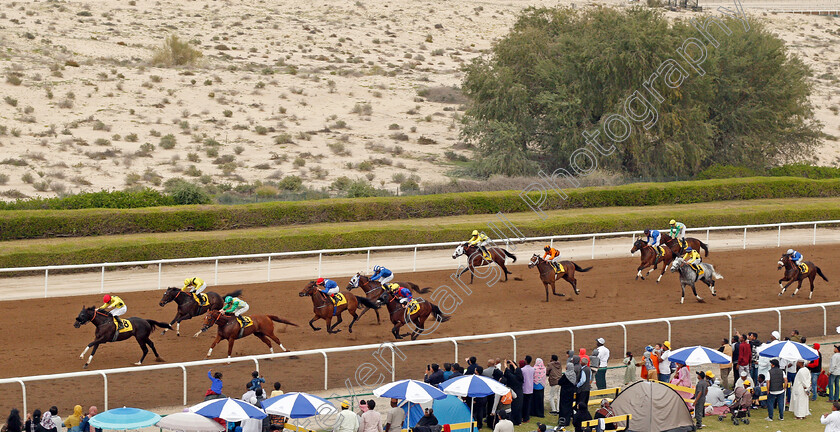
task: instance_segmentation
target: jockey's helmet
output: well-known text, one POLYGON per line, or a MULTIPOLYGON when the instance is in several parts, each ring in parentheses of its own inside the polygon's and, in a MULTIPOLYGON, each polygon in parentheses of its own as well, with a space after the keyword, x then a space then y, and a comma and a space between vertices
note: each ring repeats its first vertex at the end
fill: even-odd
POLYGON ((316 284, 319 285, 323 285, 325 280, 324 278, 319 278, 316 280, 316 284))
POLYGON ((547 253, 551 248, 549 245, 545 245, 544 248, 544 249, 547 253))
POLYGON ((107 294, 105 296, 104 294, 103 301, 105 303, 109 303, 111 300, 111 296, 107 294))
POLYGON ((688 247, 684 250, 687 252, 692 252, 693 250, 693 248, 689 247, 688 247))
POLYGON ((676 223, 677 222, 673 219, 672 218, 669 222, 670 225, 675 225, 676 223))
POLYGON ((186 286, 191 285, 193 282, 193 278, 187 278, 186 280, 185 278, 184 285, 186 286))
POLYGON ((377 265, 375 267, 374 265, 373 271, 378 273, 381 269, 381 266, 377 265))
POLYGON ((794 250, 792 249, 788 249, 786 252, 787 255, 792 255, 794 252, 794 250))
POLYGON ((478 236, 479 234, 478 230, 473 230, 472 235, 474 236, 478 236))
POLYGON ((231 303, 233 301, 233 297, 231 296, 226 296, 225 299, 225 303, 231 303))
POLYGON ((645 235, 650 235, 650 231, 649 229, 645 229, 644 232, 645 235))

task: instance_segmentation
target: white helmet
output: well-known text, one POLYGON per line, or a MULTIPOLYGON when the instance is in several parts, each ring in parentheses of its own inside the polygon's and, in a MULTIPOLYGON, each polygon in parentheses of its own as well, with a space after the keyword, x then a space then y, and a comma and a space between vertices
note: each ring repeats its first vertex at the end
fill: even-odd
POLYGON ((794 250, 792 249, 788 249, 786 253, 788 255, 790 255, 794 253, 794 250))
POLYGON ((376 274, 377 273, 381 270, 381 266, 377 265, 375 266, 374 266, 373 270, 376 274))

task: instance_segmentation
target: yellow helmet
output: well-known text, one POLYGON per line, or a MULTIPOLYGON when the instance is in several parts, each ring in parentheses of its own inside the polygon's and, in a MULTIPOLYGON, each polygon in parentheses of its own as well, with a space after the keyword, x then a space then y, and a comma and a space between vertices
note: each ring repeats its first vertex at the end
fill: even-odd
POLYGON ((399 285, 396 283, 388 283, 387 285, 386 283, 386 288, 391 291, 393 291, 399 288, 399 285))
POLYGON ((671 225, 675 225, 676 223, 677 222, 673 219, 671 219, 669 223, 671 225))
POLYGON ((475 236, 479 235, 479 231, 477 230, 473 230, 472 235, 475 236))
POLYGON ((187 286, 193 283, 194 278, 188 278, 184 280, 184 285, 187 286))

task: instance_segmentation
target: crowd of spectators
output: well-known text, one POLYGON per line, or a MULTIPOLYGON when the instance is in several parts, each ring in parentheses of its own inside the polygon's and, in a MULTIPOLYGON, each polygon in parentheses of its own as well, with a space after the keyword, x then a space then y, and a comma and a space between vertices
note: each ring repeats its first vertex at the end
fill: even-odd
POLYGON ((43 412, 39 409, 36 409, 31 412, 26 414, 26 420, 24 421, 21 414, 18 409, 12 409, 6 421, 0 429, 3 432, 102 432, 102 430, 97 428, 92 427, 89 423, 90 419, 98 413, 97 409, 94 405, 89 408, 87 414, 83 414, 83 409, 81 405, 76 405, 72 414, 68 415, 63 421, 59 415, 59 411, 57 407, 53 406, 48 410, 43 412))

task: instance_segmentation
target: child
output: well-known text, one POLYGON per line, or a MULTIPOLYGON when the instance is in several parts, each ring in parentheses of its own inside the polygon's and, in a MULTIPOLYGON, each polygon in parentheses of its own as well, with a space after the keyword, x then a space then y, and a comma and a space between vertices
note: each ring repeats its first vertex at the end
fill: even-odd
POLYGON ((633 358, 632 352, 627 351, 623 362, 626 367, 624 377, 624 383, 625 385, 636 380, 636 365, 633 358))
POLYGON ((250 383, 249 389, 254 391, 256 392, 259 388, 261 391, 261 383, 266 383, 265 379, 259 376, 259 372, 258 371, 254 371, 253 373, 252 371, 252 379, 250 383))
POLYGON ((208 370, 208 378, 211 382, 211 388, 206 391, 205 396, 205 400, 213 399, 224 396, 222 394, 223 383, 221 379, 223 374, 220 372, 212 373, 212 370, 208 370))

